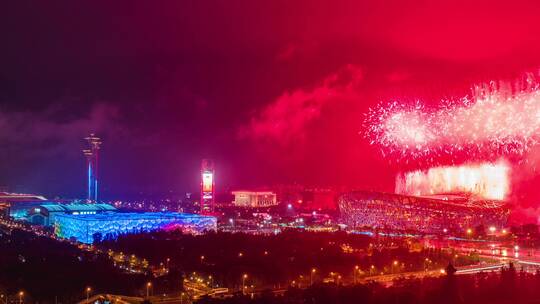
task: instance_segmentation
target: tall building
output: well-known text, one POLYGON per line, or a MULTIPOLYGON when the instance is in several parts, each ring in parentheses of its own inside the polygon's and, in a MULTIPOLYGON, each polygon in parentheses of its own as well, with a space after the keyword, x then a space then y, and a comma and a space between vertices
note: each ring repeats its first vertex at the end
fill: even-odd
POLYGON ((84 155, 86 156, 87 162, 87 171, 88 169, 87 178, 87 200, 90 202, 98 202, 98 169, 99 151, 101 143, 101 138, 97 137, 92 133, 90 136, 85 138, 88 144, 88 148, 83 150, 84 155))
POLYGON ((213 213, 215 206, 215 191, 214 168, 214 164, 211 160, 207 159, 203 159, 201 166, 201 185, 200 214, 206 214, 213 213))

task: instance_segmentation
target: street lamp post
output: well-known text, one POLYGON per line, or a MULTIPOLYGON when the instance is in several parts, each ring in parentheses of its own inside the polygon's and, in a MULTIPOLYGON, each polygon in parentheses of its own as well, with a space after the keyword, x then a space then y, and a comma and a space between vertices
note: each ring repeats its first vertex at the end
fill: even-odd
POLYGON ((314 267, 311 271, 310 276, 310 286, 313 285, 313 277, 316 271, 316 270, 314 267))
POLYGON ((247 279, 248 275, 246 274, 245 273, 242 277, 242 294, 245 295, 245 280, 247 279))
POLYGON ((89 301, 89 295, 91 291, 91 289, 92 288, 88 287, 86 289, 86 303, 90 302, 89 301))
POLYGON ((357 264, 354 268, 353 273, 353 281, 355 285, 357 281, 356 276, 359 269, 359 267, 357 264))
POLYGON ((149 298, 149 291, 152 285, 151 281, 150 283, 149 281, 146 285, 146 298, 149 298))
POLYGON ((19 304, 22 304, 23 303, 23 299, 24 293, 23 291, 20 291, 18 295, 19 295, 19 304))

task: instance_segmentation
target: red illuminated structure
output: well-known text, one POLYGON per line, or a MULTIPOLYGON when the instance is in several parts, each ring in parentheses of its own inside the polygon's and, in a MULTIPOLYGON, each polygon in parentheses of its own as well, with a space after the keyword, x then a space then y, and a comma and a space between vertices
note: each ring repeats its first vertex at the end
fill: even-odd
POLYGON ((200 214, 210 214, 214 212, 215 202, 215 194, 214 165, 212 161, 208 159, 203 159, 201 166, 201 187, 200 214))

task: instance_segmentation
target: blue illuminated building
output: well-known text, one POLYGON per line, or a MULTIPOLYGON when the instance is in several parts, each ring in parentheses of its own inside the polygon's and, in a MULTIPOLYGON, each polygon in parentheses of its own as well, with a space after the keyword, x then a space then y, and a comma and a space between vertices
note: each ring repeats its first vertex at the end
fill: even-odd
POLYGON ((110 238, 115 239, 122 234, 129 234, 162 230, 181 230, 185 232, 196 233, 201 233, 205 231, 214 230, 217 228, 217 218, 210 216, 204 216, 193 214, 165 212, 126 213, 112 212, 104 212, 106 213, 77 215, 69 214, 59 214, 55 216, 55 232, 57 236, 64 238, 73 238, 80 242, 90 244, 97 240, 110 238))
POLYGON ((83 215, 96 214, 107 212, 116 212, 117 210, 114 206, 107 204, 83 204, 79 203, 65 204, 52 203, 48 204, 42 204, 29 210, 25 220, 33 224, 48 226, 54 225, 56 215, 61 214, 83 215))

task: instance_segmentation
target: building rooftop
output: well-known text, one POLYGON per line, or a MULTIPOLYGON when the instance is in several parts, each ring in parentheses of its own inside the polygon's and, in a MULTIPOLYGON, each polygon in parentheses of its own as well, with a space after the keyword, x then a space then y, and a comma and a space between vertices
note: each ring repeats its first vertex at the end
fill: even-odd
POLYGON ((114 211, 118 210, 113 206, 108 204, 43 204, 39 207, 45 209, 50 212, 64 212, 69 213, 67 212, 88 211, 114 211))
POLYGON ((14 193, 4 192, 0 192, 0 201, 7 202, 18 202, 39 201, 44 201, 48 200, 44 197, 39 195, 30 194, 14 193))
POLYGON ((144 220, 167 219, 191 219, 214 218, 210 216, 206 216, 195 214, 184 213, 168 212, 143 212, 139 213, 135 212, 103 212, 105 213, 93 214, 79 215, 63 214, 57 215, 57 218, 69 218, 74 220, 87 221, 107 221, 130 220, 144 220))

